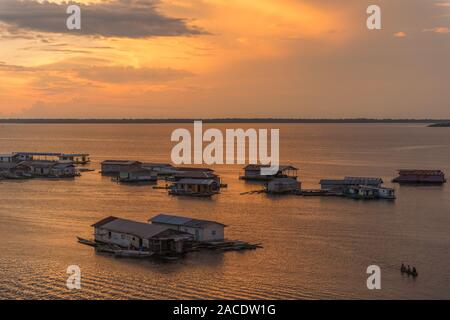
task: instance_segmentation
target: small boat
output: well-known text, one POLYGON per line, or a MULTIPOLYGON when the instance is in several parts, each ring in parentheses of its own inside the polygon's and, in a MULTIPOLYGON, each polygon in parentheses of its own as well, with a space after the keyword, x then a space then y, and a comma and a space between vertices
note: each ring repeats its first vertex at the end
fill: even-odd
POLYGON ((418 277, 418 273, 417 270, 413 270, 409 269, 409 271, 406 267, 402 266, 400 270, 401 272, 401 274, 407 274, 408 276, 412 276, 414 278, 418 277))

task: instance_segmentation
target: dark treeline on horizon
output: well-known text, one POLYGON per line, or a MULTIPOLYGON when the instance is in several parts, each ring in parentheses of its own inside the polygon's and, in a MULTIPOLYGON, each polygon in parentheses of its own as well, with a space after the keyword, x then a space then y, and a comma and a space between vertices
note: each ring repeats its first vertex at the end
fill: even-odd
POLYGON ((173 119, 167 118, 169 119, 0 119, 0 123, 5 124, 11 123, 12 124, 151 124, 192 123, 195 121, 202 121, 205 123, 287 123, 285 124, 294 123, 362 123, 360 124, 369 123, 437 123, 441 124, 446 123, 450 123, 450 119, 446 120, 442 119, 381 119, 359 118, 327 119, 306 119, 284 118, 220 118, 198 119, 193 118, 173 119))

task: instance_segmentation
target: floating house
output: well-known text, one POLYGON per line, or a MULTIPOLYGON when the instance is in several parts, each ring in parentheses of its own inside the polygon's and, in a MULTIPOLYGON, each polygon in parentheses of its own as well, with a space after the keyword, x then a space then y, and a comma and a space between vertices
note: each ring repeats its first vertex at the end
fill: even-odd
POLYGON ((11 163, 20 161, 19 157, 18 155, 14 153, 9 153, 11 154, 0 154, 0 163, 11 163))
MULTIPOLYGON (((72 154, 56 153, 34 152, 16 152, 11 154, 13 160, 9 162, 18 161, 69 161, 76 164, 85 164, 90 163, 89 154, 72 154)), ((0 156, 0 163, 1 161, 1 154, 0 156)))
POLYGON ((337 192, 343 192, 349 188, 349 187, 362 185, 367 186, 376 187, 380 188, 384 181, 380 178, 362 177, 346 177, 343 179, 324 179, 320 181, 321 189, 322 190, 337 192))
POLYGON ((70 161, 76 164, 86 164, 90 162, 89 154, 60 154, 58 157, 60 161, 70 161))
POLYGON ((214 195, 220 193, 220 184, 216 180, 212 179, 183 179, 174 182, 170 187, 169 192, 170 195, 188 196, 205 197, 209 197, 214 195))
POLYGON ((27 179, 32 177, 31 172, 31 167, 22 162, 0 162, 0 176, 7 179, 27 179))
POLYGON ((150 251, 162 255, 174 253, 182 253, 184 250, 184 243, 193 239, 192 235, 188 233, 172 229, 165 226, 155 224, 143 223, 119 218, 111 216, 93 224, 95 241, 101 243, 118 246, 122 248, 150 251))
POLYGON ((121 172, 135 168, 141 168, 142 163, 138 161, 126 160, 106 160, 101 163, 101 173, 107 175, 117 175, 121 172))
POLYGON ((154 225, 171 228, 171 229, 179 231, 186 232, 193 235, 195 241, 224 241, 224 230, 226 226, 221 223, 213 221, 196 219, 187 217, 177 216, 172 215, 160 214, 150 219, 148 222, 154 225))
POLYGON ((441 170, 399 170, 399 176, 392 181, 395 183, 413 183, 434 184, 442 184, 446 182, 445 173, 441 170))
POLYGON ((391 188, 374 187, 368 186, 351 186, 345 191, 345 195, 346 195, 352 198, 359 199, 385 199, 392 200, 396 199, 395 190, 391 188))
POLYGON ((129 168, 122 171, 121 170, 117 179, 118 182, 134 183, 143 182, 156 182, 158 178, 157 175, 150 170, 145 169, 141 168, 129 168))
POLYGON ((178 172, 176 168, 170 164, 162 163, 144 163, 140 166, 144 169, 150 170, 157 174, 158 175, 163 176, 175 174, 177 172, 178 172))
POLYGON ((297 179, 298 175, 298 168, 292 166, 286 165, 279 166, 278 170, 275 174, 271 175, 262 175, 261 169, 266 168, 270 168, 270 165, 247 165, 244 169, 244 175, 240 175, 240 179, 245 180, 264 181, 268 181, 274 178, 290 178, 297 179))
POLYGON ((301 189, 301 183, 296 180, 297 179, 289 178, 275 178, 273 179, 267 183, 266 190, 268 193, 275 194, 280 194, 291 193, 297 191, 301 189))
POLYGON ((72 162, 44 161, 46 160, 35 160, 31 161, 25 161, 20 164, 29 168, 29 172, 32 176, 37 177, 67 178, 72 178, 80 175, 75 166, 72 162))
POLYGON ((50 176, 60 178, 64 178, 64 177, 68 178, 78 176, 80 175, 75 166, 72 162, 58 162, 51 168, 51 172, 50 176))
POLYGON ((220 180, 219 176, 210 171, 184 171, 180 172, 176 172, 172 177, 172 180, 177 181, 184 179, 211 179, 216 180, 220 185, 220 180))

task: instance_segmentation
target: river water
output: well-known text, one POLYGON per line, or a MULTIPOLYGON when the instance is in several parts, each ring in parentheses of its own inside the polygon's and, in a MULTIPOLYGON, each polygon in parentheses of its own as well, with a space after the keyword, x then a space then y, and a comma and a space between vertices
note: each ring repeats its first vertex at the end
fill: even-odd
MULTIPOLYGON (((238 180, 242 165, 222 166, 214 167, 228 186, 221 194, 211 199, 192 199, 167 196, 167 191, 154 189, 150 186, 119 185, 95 172, 88 172, 73 180, 56 180, 0 181, 0 298, 7 299, 335 299, 413 299, 450 298, 450 186, 395 186, 398 198, 395 202, 383 201, 358 201, 338 198, 302 197, 294 196, 272 197, 263 194, 239 195, 243 192, 260 189, 259 185, 238 180), (93 249, 77 243, 76 236, 92 237, 91 224, 109 215, 144 221, 161 212, 219 221, 227 225, 226 238, 262 243, 265 248, 254 251, 221 253, 199 252, 188 254, 183 260, 173 261, 116 259, 108 255, 96 254, 93 249), (66 267, 78 264, 82 273, 82 289, 69 291, 66 287, 66 267), (368 291, 366 268, 377 264, 381 269, 382 290, 368 291), (421 276, 414 280, 401 275, 398 269, 402 262, 416 266, 421 276)), ((347 175, 382 177, 388 186, 399 168, 422 168, 443 169, 450 174, 450 132, 448 128, 429 128, 420 124, 269 124, 245 125, 221 124, 213 126, 223 130, 227 128, 280 128, 282 162, 297 166, 304 188, 318 188, 320 178, 339 178, 347 175)), ((91 167, 98 169, 101 161, 108 159, 131 159, 150 162, 170 162, 171 132, 180 126, 191 129, 189 125, 0 125, 0 154, 14 151, 83 152, 91 153, 91 167)))

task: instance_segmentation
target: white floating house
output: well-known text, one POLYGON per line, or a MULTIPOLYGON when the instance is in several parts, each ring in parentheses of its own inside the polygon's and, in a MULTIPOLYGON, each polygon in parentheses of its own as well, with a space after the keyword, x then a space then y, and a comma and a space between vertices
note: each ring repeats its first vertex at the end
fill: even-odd
POLYGON ((146 250, 160 254, 164 254, 174 252, 179 253, 183 252, 184 242, 193 239, 192 235, 188 233, 175 230, 166 226, 139 222, 110 216, 92 225, 96 242, 116 245, 122 248, 146 250))
POLYGON ((117 174, 117 175, 122 171, 124 171, 133 168, 140 168, 142 164, 142 163, 138 161, 126 160, 106 160, 101 163, 101 173, 104 174, 117 174))
POLYGON ((193 235, 195 241, 220 241, 224 240, 224 228, 227 227, 223 224, 218 222, 206 220, 202 220, 186 217, 162 214, 154 217, 148 221, 153 225, 162 226, 170 228, 177 231, 186 232, 193 235))
POLYGON ((351 186, 346 190, 345 194, 351 198, 360 199, 385 199, 392 200, 396 199, 395 190, 391 188, 374 187, 368 186, 351 186))
POLYGON ((361 186, 359 185, 374 187, 380 188, 384 181, 380 178, 364 177, 346 177, 343 179, 324 179, 320 181, 321 189, 324 190, 338 192, 342 192, 353 186, 361 186))

